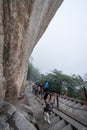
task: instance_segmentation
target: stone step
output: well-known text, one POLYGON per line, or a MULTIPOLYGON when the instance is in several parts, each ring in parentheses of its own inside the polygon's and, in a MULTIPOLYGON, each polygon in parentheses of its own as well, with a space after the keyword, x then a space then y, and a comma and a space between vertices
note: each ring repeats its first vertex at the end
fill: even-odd
POLYGON ((51 119, 50 117, 51 122, 50 127, 54 126, 54 125, 60 121, 60 117, 59 116, 55 116, 57 117, 51 119))
POLYGON ((61 120, 56 124, 47 130, 62 130, 66 125, 66 123, 63 119, 61 120))
POLYGON ((53 113, 51 114, 50 115, 50 119, 51 119, 55 118, 55 114, 53 113))
POLYGON ((17 108, 31 115, 33 115, 34 112, 33 111, 31 107, 27 105, 23 104, 17 104, 17 108))
POLYGON ((86 105, 82 105, 81 108, 82 109, 86 110, 87 112, 87 106, 86 105))
POLYGON ((83 120, 87 122, 87 106, 83 105, 80 106, 80 107, 75 110, 75 113, 77 117, 81 120, 83 120))
POLYGON ((80 119, 78 120, 87 126, 87 112, 85 111, 78 110, 75 112, 75 117, 78 119, 80 119))
POLYGON ((53 113, 50 115, 50 119, 51 123, 50 124, 46 121, 44 119, 42 115, 42 121, 40 118, 40 121, 39 119, 37 123, 40 130, 47 130, 60 121, 60 117, 56 115, 53 113))
POLYGON ((63 99, 65 100, 60 100, 60 105, 64 104, 63 107, 65 105, 66 108, 67 106, 69 110, 70 106, 73 107, 71 106, 76 105, 76 102, 69 100, 63 99))
POLYGON ((64 106, 61 106, 63 110, 68 111, 69 108, 70 110, 70 107, 66 105, 62 105, 64 106))
POLYGON ((69 106, 70 105, 71 106, 76 105, 76 102, 70 102, 69 106))
POLYGON ((59 105, 59 109, 63 112, 64 112, 68 115, 72 116, 72 117, 86 125, 87 125, 87 106, 86 105, 82 105, 84 104, 78 102, 78 103, 74 101, 70 101, 66 99, 60 99, 59 105), (68 103, 70 104, 67 104, 68 103), (83 109, 85 110, 82 110, 83 109))
MULTIPOLYGON (((72 125, 72 126, 76 128, 76 130, 78 129, 79 130, 81 129, 82 130, 83 127, 84 129, 84 125, 83 125, 80 123, 71 118, 63 113, 59 111, 58 112, 55 108, 54 112, 58 115, 65 120, 66 120, 67 123, 72 125)), ((86 122, 82 122, 87 126, 87 122, 85 123, 86 122)))
POLYGON ((87 121, 87 111, 85 111, 79 110, 75 112, 78 117, 80 118, 80 117, 85 120, 87 121))
POLYGON ((62 129, 63 130, 74 130, 70 124, 67 125, 67 126, 62 129))
POLYGON ((82 106, 80 103, 78 103, 73 106, 73 107, 78 108, 82 106))

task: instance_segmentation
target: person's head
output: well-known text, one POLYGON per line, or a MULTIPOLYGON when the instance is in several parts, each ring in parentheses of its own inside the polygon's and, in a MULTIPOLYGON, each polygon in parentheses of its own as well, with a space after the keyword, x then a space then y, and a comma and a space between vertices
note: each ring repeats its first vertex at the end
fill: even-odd
POLYGON ((53 89, 51 93, 53 95, 55 95, 55 91, 53 89))

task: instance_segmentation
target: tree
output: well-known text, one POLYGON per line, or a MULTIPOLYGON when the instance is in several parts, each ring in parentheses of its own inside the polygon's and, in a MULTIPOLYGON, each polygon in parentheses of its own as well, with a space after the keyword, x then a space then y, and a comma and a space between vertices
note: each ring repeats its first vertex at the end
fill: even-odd
POLYGON ((49 73, 46 75, 44 75, 42 81, 45 81, 43 82, 48 81, 49 83, 49 89, 51 90, 55 90, 59 92, 59 94, 64 94, 65 91, 66 93, 66 87, 67 89, 67 94, 68 96, 76 98, 77 96, 77 91, 76 86, 81 86, 84 82, 81 76, 79 75, 73 75, 71 76, 63 74, 62 71, 59 71, 55 69, 50 73, 49 73))

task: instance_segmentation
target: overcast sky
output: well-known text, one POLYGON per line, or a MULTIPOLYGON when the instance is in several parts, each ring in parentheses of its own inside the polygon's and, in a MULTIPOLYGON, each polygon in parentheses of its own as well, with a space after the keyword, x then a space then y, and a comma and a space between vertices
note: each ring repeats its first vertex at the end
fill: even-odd
POLYGON ((33 60, 32 62, 35 67, 39 69, 40 72, 44 74, 52 71, 55 69, 60 70, 65 74, 72 75, 70 74, 82 75, 86 73, 87 73, 87 0, 64 0, 63 4, 61 6, 53 18, 47 29, 42 37, 34 49, 32 54, 33 60))

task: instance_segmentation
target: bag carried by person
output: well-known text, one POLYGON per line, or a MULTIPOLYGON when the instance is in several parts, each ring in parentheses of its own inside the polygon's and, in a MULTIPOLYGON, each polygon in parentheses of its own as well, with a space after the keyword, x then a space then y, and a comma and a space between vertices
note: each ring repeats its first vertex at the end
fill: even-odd
POLYGON ((51 99, 51 94, 50 93, 46 93, 44 96, 44 100, 46 100, 48 96, 48 94, 51 99))

